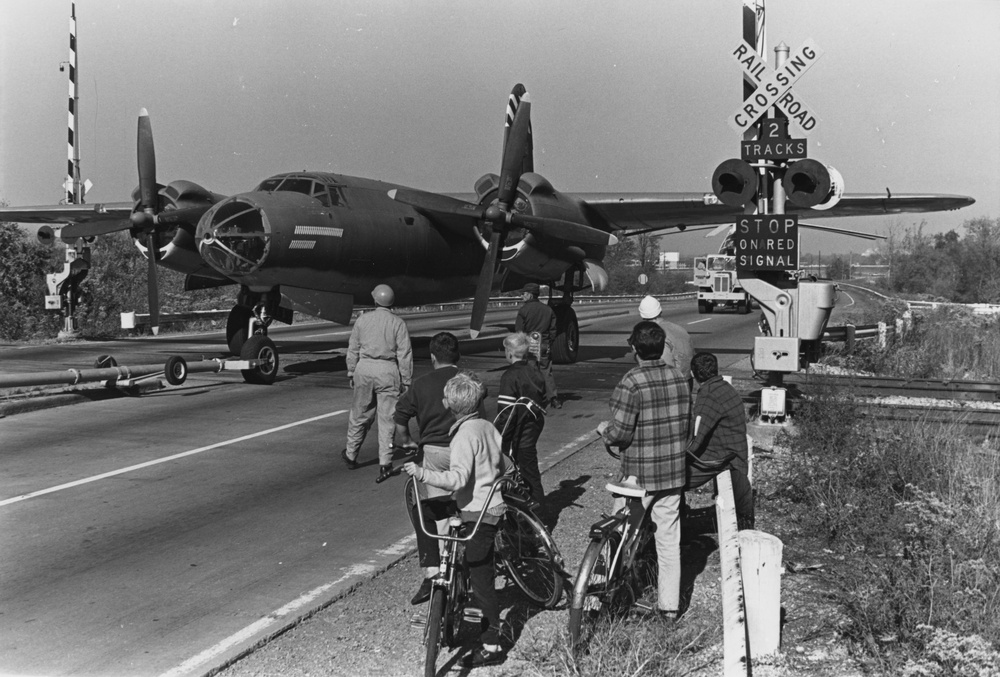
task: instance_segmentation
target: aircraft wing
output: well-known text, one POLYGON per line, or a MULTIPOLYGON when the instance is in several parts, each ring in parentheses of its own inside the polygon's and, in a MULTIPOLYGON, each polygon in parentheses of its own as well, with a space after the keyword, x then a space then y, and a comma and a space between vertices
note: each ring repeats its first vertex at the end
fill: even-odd
MULTIPOLYGON (((590 193, 571 195, 580 200, 613 230, 629 230, 642 229, 647 231, 701 225, 731 223, 744 214, 743 208, 725 206, 711 193, 590 193)), ((785 211, 810 219, 943 211, 957 209, 973 204, 975 199, 965 196, 933 194, 909 194, 891 195, 887 194, 845 194, 838 204, 827 210, 803 209, 788 203, 785 211)))
POLYGON ((75 224, 63 229, 63 235, 69 237, 89 237, 128 229, 131 225, 129 217, 133 209, 133 203, 129 202, 119 203, 70 204, 28 207, 0 207, 0 221, 6 222, 44 224, 75 224))

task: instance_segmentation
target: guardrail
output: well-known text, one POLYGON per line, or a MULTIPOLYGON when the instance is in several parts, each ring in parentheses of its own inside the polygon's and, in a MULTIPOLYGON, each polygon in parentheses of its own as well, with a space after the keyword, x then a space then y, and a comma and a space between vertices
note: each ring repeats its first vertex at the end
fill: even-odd
MULTIPOLYGON (((179 323, 200 321, 215 322, 225 322, 229 316, 230 310, 207 310, 176 313, 160 313, 160 326, 179 323)), ((473 300, 469 299, 452 302, 438 303, 400 309, 402 313, 453 310, 471 308, 473 300)), ((581 305, 631 301, 638 303, 645 295, 596 296, 574 296, 574 305, 581 305)), ((141 313, 129 312, 121 314, 121 325, 123 329, 141 330, 149 326, 149 313, 141 313)), ((489 306, 493 308, 516 307, 523 303, 523 299, 517 295, 510 297, 494 297, 489 300, 489 306)), ((655 295, 659 300, 677 300, 696 297, 696 292, 685 292, 676 294, 655 295)), ((352 321, 361 311, 357 310, 352 313, 352 321)))

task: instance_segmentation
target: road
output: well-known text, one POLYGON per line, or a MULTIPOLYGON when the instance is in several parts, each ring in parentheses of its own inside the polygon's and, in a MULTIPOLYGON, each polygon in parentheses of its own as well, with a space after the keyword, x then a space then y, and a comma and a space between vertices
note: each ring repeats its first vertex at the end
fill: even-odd
MULTIPOLYGON (((327 324, 310 324, 272 332, 282 357, 282 374, 273 386, 246 385, 238 373, 193 374, 184 385, 136 397, 110 399, 0 418, 0 550, 0 674, 44 676, 202 675, 281 629, 283 625, 349 591, 413 547, 412 532, 394 492, 374 483, 377 467, 374 430, 361 451, 362 468, 349 472, 340 461, 350 402, 342 355, 350 329, 327 324)), ((632 307, 581 307, 581 362, 555 366, 555 377, 568 403, 549 417, 542 456, 543 467, 576 450, 605 410, 609 391, 631 362, 624 339, 638 317, 632 307)), ((222 341, 218 334, 20 349, 0 347, 4 371, 90 366, 95 353, 115 354, 120 363, 163 361, 169 354, 216 356, 222 341)), ((696 348, 717 352, 723 372, 744 364, 756 330, 756 315, 698 314, 693 301, 665 304, 665 313, 690 331, 696 348)), ((494 394, 504 365, 500 341, 516 311, 509 309, 489 315, 492 336, 462 343, 463 366, 479 371, 494 394)), ((407 317, 416 347, 418 375, 430 369, 425 342, 436 331, 451 330, 460 336, 466 314, 434 314, 407 317)))

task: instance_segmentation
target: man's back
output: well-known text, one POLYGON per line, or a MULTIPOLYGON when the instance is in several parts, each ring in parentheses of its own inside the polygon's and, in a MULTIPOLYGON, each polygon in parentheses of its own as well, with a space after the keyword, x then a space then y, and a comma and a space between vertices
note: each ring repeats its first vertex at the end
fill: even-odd
POLYGON ((417 420, 420 443, 443 446, 447 446, 450 440, 449 435, 450 428, 456 421, 454 414, 444 406, 442 399, 445 383, 459 371, 456 365, 444 365, 414 380, 411 388, 398 399, 394 419, 396 423, 405 426, 414 416, 417 420))
POLYGON ((738 392, 720 376, 714 376, 701 384, 692 410, 692 421, 697 422, 697 429, 690 445, 691 452, 708 462, 720 460, 733 452, 737 456, 732 465, 744 473, 748 471, 747 458, 747 427, 744 403, 738 392))
POLYGON ((627 475, 635 475, 642 486, 651 492, 682 487, 685 481, 685 449, 688 433, 688 414, 690 402, 686 380, 678 370, 658 359, 641 362, 625 375, 616 387, 611 399, 612 420, 605 432, 605 441, 622 448, 622 471, 627 475))
POLYGON ((666 344, 663 357, 668 363, 673 362, 673 366, 679 370, 686 379, 690 373, 691 363, 693 355, 693 345, 689 334, 684 328, 661 317, 656 320, 666 335, 666 344))

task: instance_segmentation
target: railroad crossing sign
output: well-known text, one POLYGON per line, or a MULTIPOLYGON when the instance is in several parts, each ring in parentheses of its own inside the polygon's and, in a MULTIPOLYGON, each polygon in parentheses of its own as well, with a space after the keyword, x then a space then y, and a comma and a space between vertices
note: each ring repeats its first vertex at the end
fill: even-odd
POLYGON ((758 56, 753 48, 743 40, 731 54, 743 67, 744 79, 758 87, 754 92, 729 119, 729 126, 740 134, 744 133, 773 106, 778 107, 807 133, 815 127, 817 118, 799 95, 792 92, 791 88, 824 52, 809 38, 777 71, 769 67, 765 61, 758 56))

